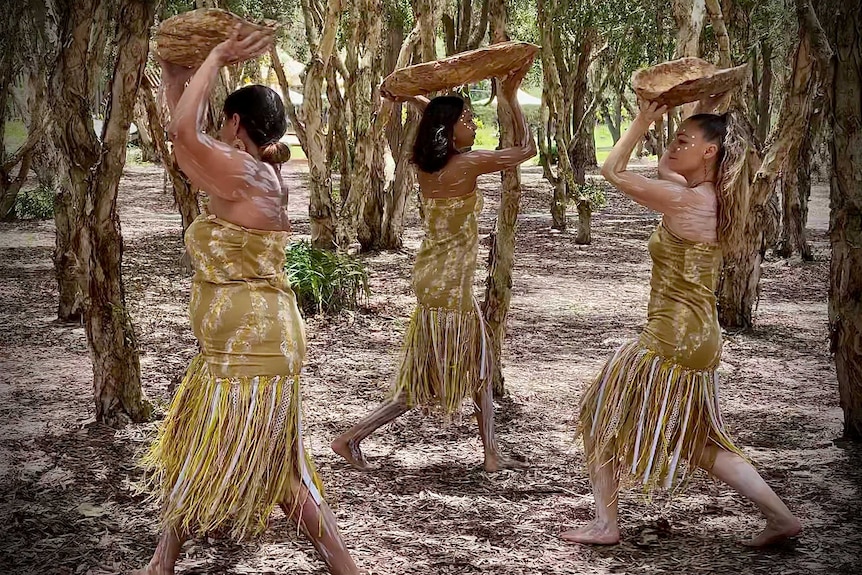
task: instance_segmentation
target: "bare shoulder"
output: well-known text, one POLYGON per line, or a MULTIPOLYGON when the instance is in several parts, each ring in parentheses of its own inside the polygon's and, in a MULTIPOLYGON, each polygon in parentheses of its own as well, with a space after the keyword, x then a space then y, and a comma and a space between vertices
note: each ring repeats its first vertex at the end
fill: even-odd
POLYGON ((690 188, 689 189, 693 204, 706 208, 716 208, 718 203, 716 191, 714 185, 710 182, 706 182, 690 188))

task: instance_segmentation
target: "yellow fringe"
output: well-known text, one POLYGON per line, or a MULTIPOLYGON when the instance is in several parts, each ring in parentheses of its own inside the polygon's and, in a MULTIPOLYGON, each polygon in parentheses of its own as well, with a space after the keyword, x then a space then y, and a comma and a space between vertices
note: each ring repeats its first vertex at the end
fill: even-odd
POLYGON ((432 309, 417 304, 408 327, 399 372, 393 394, 403 396, 409 405, 439 406, 447 416, 459 409, 464 399, 476 393, 490 380, 493 368, 490 340, 483 320, 477 309, 462 312, 445 309, 432 309))
POLYGON ((313 462, 302 446, 299 376, 269 376, 226 378, 213 378, 202 356, 197 356, 192 362, 176 395, 157 439, 144 459, 152 480, 160 485, 163 524, 194 535, 226 528, 232 537, 239 539, 260 534, 266 528, 268 519, 276 504, 299 505, 300 485, 304 483, 313 497, 322 499, 322 486, 314 470, 313 462))
POLYGON ((638 483, 647 491, 660 487, 665 489, 683 486, 696 467, 692 462, 703 461, 709 467, 711 463, 702 459, 707 446, 712 445, 744 456, 726 433, 720 412, 717 379, 714 369, 692 370, 671 361, 642 346, 637 342, 630 342, 619 348, 587 391, 581 401, 578 432, 589 445, 588 459, 590 463, 615 463, 619 477, 626 484, 638 483))

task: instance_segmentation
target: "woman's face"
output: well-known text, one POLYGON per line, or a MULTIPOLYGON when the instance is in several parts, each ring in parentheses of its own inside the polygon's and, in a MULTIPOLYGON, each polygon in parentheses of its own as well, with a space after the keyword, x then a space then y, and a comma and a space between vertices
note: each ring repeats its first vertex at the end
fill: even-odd
POLYGON ((684 174, 709 168, 714 161, 719 147, 714 143, 706 141, 700 128, 696 123, 686 121, 680 127, 674 139, 668 147, 668 167, 675 172, 684 174))
POLYGON ((475 141, 476 129, 476 125, 474 121, 472 112, 469 109, 465 108, 453 128, 453 138, 455 148, 459 149, 471 147, 475 141))

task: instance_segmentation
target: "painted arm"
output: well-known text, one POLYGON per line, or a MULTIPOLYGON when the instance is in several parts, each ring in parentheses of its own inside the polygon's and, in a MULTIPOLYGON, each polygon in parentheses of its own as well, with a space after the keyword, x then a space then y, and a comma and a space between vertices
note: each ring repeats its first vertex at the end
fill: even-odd
POLYGON ((501 150, 480 150, 468 152, 462 155, 467 171, 473 176, 500 171, 514 167, 535 156, 537 152, 536 144, 520 105, 516 97, 517 90, 523 76, 522 71, 517 71, 500 82, 500 97, 507 101, 512 111, 513 120, 515 145, 501 150))
POLYGON ((267 49, 271 39, 259 32, 254 32, 245 38, 239 39, 237 28, 230 38, 212 50, 180 96, 173 112, 169 131, 179 166, 188 177, 191 183, 205 191, 226 200, 236 200, 280 190, 280 184, 273 170, 244 153, 203 133, 205 114, 209 95, 217 79, 218 71, 226 62, 252 58, 267 49))
POLYGON ((638 141, 646 132, 651 124, 665 113, 666 107, 659 108, 653 103, 645 102, 631 125, 614 147, 602 167, 602 176, 614 186, 641 205, 662 213, 670 213, 689 207, 689 203, 697 198, 695 194, 690 194, 686 185, 663 179, 655 180, 627 171, 628 160, 638 141))

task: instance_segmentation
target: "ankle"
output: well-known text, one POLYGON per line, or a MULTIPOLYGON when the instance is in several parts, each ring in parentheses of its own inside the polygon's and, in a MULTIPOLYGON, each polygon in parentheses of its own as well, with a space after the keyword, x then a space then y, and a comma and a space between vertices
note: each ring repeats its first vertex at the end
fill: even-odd
POLYGON ((595 526, 603 530, 610 531, 618 531, 618 522, 617 518, 599 517, 595 517, 594 522, 595 526))

